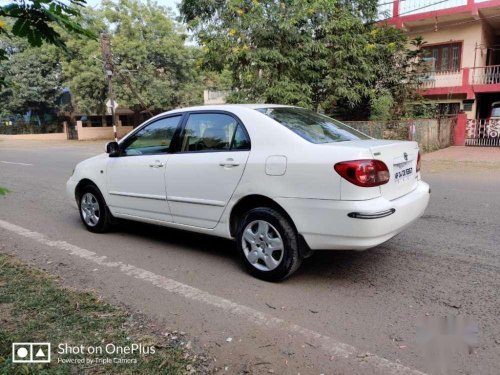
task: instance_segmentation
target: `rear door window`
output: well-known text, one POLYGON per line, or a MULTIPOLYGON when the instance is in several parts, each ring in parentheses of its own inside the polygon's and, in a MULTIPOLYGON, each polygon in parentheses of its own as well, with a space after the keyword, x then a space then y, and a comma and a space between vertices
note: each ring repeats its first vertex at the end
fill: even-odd
POLYGON ((219 113, 191 113, 187 121, 181 137, 181 152, 197 152, 233 150, 249 150, 250 144, 246 132, 242 129, 235 118, 227 114, 219 113))

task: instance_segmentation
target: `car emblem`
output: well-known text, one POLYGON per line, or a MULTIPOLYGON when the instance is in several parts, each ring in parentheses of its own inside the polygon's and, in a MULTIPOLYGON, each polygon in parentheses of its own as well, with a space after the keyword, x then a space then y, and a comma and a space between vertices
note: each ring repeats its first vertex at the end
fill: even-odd
POLYGON ((405 161, 408 161, 408 154, 406 152, 403 154, 405 161))

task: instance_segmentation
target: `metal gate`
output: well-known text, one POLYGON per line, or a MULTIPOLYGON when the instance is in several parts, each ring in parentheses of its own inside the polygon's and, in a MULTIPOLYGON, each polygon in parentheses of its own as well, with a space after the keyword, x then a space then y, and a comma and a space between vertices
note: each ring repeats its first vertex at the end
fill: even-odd
POLYGON ((466 133, 466 137, 465 144, 469 146, 500 146, 500 119, 468 119, 467 122, 466 133))

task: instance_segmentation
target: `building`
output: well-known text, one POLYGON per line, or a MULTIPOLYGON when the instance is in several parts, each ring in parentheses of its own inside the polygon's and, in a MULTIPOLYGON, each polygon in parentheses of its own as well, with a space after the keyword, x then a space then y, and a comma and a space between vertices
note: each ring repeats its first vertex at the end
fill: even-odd
POLYGON ((224 91, 207 89, 205 90, 204 91, 204 105, 215 105, 224 104, 226 103, 226 99, 230 92, 229 90, 222 90, 224 91))
POLYGON ((437 101, 443 114, 454 114, 463 111, 467 116, 467 138, 494 137, 500 146, 500 120, 490 120, 493 103, 500 102, 500 0, 397 0, 393 1, 379 0, 379 17, 383 21, 405 30, 410 37, 422 36, 425 42, 424 48, 428 51, 427 58, 431 66, 431 71, 422 83, 421 92, 425 97, 437 101))

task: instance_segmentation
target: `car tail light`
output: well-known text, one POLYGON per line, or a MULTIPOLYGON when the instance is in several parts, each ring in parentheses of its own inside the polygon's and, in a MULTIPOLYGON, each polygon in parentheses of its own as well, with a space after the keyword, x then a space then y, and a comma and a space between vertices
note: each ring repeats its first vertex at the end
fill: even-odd
POLYGON ((419 151, 418 154, 417 159, 416 172, 419 172, 421 168, 421 155, 419 151))
POLYGON ((341 177, 358 186, 365 187, 373 187, 385 184, 389 181, 390 177, 389 171, 385 163, 379 160, 366 159, 368 160, 357 160, 342 162, 335 164, 334 169, 341 177))

